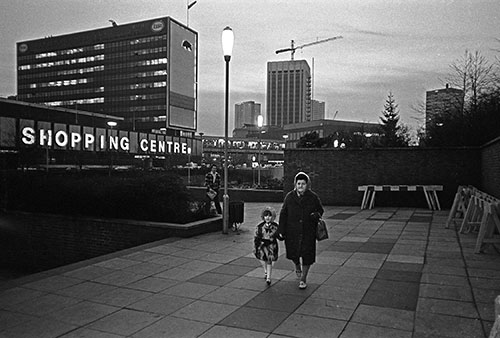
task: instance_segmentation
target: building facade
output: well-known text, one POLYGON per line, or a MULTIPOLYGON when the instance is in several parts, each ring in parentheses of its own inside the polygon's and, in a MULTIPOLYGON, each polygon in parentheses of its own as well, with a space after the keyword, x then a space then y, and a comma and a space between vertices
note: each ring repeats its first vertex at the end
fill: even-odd
POLYGON ((311 71, 308 63, 304 60, 293 60, 287 61, 268 62, 267 67, 267 89, 266 98, 267 124, 271 126, 283 126, 287 124, 298 123, 311 120, 311 71))
POLYGON ((320 120, 325 119, 325 102, 317 100, 312 100, 312 120, 320 120))
POLYGON ((242 128, 246 125, 257 125, 257 118, 261 113, 261 104, 254 101, 247 101, 241 103, 235 104, 235 116, 234 129, 242 128))
POLYGON ((174 165, 188 162, 189 157, 195 161, 201 160, 202 146, 200 137, 173 136, 157 133, 138 132, 123 127, 124 118, 115 116, 78 110, 17 101, 0 98, 0 163, 3 168, 43 169, 99 168, 113 171, 116 166, 141 167, 146 169, 153 167, 168 168, 174 165))
POLYGON ((158 132, 173 136, 189 136, 195 133, 197 128, 197 55, 198 37, 196 32, 169 17, 163 17, 155 19, 120 25, 81 32, 27 41, 17 42, 17 68, 18 100, 23 101, 117 116, 124 118, 124 123, 129 124, 131 130, 158 132))
POLYGON ((426 104, 425 111, 426 125, 426 130, 439 125, 445 117, 463 113, 464 97, 464 93, 462 89, 450 88, 447 83, 444 89, 431 90, 426 92, 426 104))

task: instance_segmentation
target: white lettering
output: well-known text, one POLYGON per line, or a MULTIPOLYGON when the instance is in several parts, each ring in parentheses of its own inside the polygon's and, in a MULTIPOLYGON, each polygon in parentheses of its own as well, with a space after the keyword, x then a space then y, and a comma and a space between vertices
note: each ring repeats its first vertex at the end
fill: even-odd
POLYGON ((46 130, 42 129, 39 132, 39 143, 42 147, 43 146, 45 145, 45 141, 47 141, 47 145, 50 146, 52 145, 52 130, 44 131, 46 130))
POLYGON ((159 141, 158 144, 158 152, 161 153, 165 153, 165 141, 159 141))
POLYGON ((85 134, 84 137, 84 145, 85 149, 89 149, 92 144, 94 143, 95 139, 94 135, 90 134, 85 134))
POLYGON ((55 133, 55 142, 57 146, 62 147, 66 147, 68 143, 68 136, 66 132, 62 130, 59 131, 55 133))
POLYGON ((142 139, 141 141, 140 139, 140 147, 142 151, 147 152, 148 150, 148 146, 147 141, 146 139, 142 139))
POLYGON ((71 148, 76 148, 76 145, 80 143, 82 138, 81 139, 81 135, 78 133, 71 133, 71 148))
POLYGON ((35 143, 35 131, 33 128, 29 127, 25 127, 24 129, 23 127, 22 133, 23 137, 22 138, 22 142, 25 144, 30 145, 35 143))
POLYGON ((130 147, 129 146, 129 139, 126 137, 122 137, 120 140, 120 148, 125 151, 129 151, 130 147))
MULTIPOLYGON (((54 144, 62 148, 88 150, 101 150, 130 151, 131 146, 129 138, 125 136, 100 134, 96 136, 95 134, 91 133, 68 132, 63 129, 57 131, 41 129, 37 130, 32 127, 24 127, 21 131, 21 142, 26 145, 32 145, 37 143, 41 146, 51 146, 54 144)), ((188 154, 190 150, 187 143, 177 142, 164 140, 158 140, 145 138, 138 140, 139 149, 143 152, 158 153, 162 154, 166 153, 175 154, 188 154)))
POLYGON ((113 150, 118 150, 118 136, 109 136, 109 150, 115 149, 113 150))

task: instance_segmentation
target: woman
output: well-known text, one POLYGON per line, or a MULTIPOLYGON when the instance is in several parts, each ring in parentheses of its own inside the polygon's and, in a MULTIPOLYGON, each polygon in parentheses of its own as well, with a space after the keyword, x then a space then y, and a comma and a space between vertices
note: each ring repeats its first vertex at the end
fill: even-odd
POLYGON ((300 280, 299 285, 299 289, 305 289, 307 286, 306 282, 308 273, 311 265, 315 262, 316 250, 316 230, 317 222, 324 212, 320 199, 314 192, 310 190, 310 180, 308 175, 303 172, 299 172, 295 177, 294 182, 294 190, 288 192, 285 198, 280 212, 278 232, 280 238, 285 240, 286 257, 294 262, 297 276, 300 280))
POLYGON ((205 185, 207 193, 212 190, 217 194, 212 198, 207 195, 207 214, 210 210, 211 201, 215 203, 215 207, 218 214, 222 214, 222 211, 220 203, 220 193, 221 177, 217 171, 217 165, 212 163, 211 171, 206 174, 205 179, 205 185))

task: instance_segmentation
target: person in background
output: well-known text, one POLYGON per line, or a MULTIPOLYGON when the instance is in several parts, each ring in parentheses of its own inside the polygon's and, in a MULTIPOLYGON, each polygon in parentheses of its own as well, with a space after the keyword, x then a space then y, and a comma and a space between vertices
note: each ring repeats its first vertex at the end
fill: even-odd
POLYGON ((261 217, 263 221, 258 224, 255 231, 254 240, 254 255, 260 262, 264 270, 264 278, 269 286, 271 283, 272 270, 273 262, 277 261, 278 257, 278 243, 276 237, 278 225, 275 221, 276 215, 276 211, 270 207, 266 207, 261 213, 261 217))
POLYGON ((205 179, 205 184, 207 195, 207 212, 210 213, 210 206, 212 202, 214 202, 216 210, 218 214, 222 214, 222 211, 220 203, 220 193, 221 177, 217 171, 217 165, 212 163, 211 171, 206 174, 205 179), (212 191, 216 193, 212 199, 208 193, 212 191))
POLYGON ((316 254, 316 231, 317 223, 324 211, 323 207, 319 198, 310 188, 310 180, 308 175, 304 172, 300 172, 295 176, 294 183, 294 189, 286 194, 279 217, 278 238, 285 241, 286 254, 286 258, 293 261, 295 265, 295 271, 300 281, 299 288, 304 290, 307 286, 307 276, 311 265, 315 262, 316 254))

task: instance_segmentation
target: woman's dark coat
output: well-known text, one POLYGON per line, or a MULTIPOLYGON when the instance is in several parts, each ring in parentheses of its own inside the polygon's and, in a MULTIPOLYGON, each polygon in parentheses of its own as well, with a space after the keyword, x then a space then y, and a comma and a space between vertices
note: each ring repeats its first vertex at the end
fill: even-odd
POLYGON ((315 262, 316 250, 316 231, 317 221, 324 211, 322 205, 318 196, 309 189, 304 192, 303 196, 299 197, 296 191, 294 190, 286 194, 280 214, 278 232, 285 238, 286 258, 297 262, 300 256, 302 257, 304 265, 310 265, 315 262))

